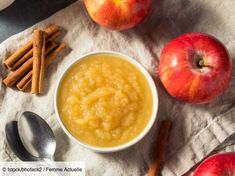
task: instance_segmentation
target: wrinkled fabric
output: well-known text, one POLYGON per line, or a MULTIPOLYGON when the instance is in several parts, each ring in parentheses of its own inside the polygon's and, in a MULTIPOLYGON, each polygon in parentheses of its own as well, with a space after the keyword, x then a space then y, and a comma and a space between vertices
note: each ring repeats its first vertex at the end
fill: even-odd
MULTIPOLYGON (((161 119, 172 119, 173 125, 168 144, 162 172, 162 176, 177 176, 189 173, 188 171, 214 150, 235 132, 235 93, 234 89, 235 85, 234 71, 232 80, 228 88, 223 95, 219 97, 211 103, 204 105, 194 105, 181 102, 176 100, 168 95, 160 83, 157 73, 157 68, 161 51, 164 45, 171 40, 181 34, 188 32, 203 32, 211 34, 222 41, 228 49, 233 60, 235 59, 235 0, 229 0, 224 1, 218 0, 163 0, 155 0, 149 15, 144 22, 132 29, 120 32, 107 30, 95 24, 89 17, 85 9, 83 2, 79 1, 60 11, 47 19, 24 31, 11 37, 0 44, 0 58, 1 62, 30 38, 31 38, 33 29, 38 27, 43 29, 51 23, 59 25, 62 29, 62 35, 59 40, 65 42, 67 46, 66 50, 47 69, 45 75, 45 93, 40 96, 36 96, 29 93, 20 92, 15 89, 7 88, 0 82, 0 161, 13 161, 18 160, 6 144, 4 131, 5 125, 8 121, 17 120, 23 111, 29 110, 37 113, 47 121, 54 131, 57 139, 57 149, 55 155, 56 160, 63 161, 86 161, 86 175, 91 176, 97 175, 108 176, 114 175, 117 176, 139 176, 146 175, 154 147, 161 119), (159 96, 159 107, 157 120, 153 127, 144 139, 134 146, 130 148, 120 152, 109 154, 101 154, 93 152, 81 146, 67 137, 57 122, 53 104, 53 98, 57 82, 59 77, 65 68, 81 56, 86 53, 104 50, 117 51, 132 57, 142 64, 152 75, 156 84, 159 96)), ((4 78, 9 72, 1 63, 0 68, 0 76, 4 78)), ((235 151, 235 146, 228 146, 224 151, 235 151)))

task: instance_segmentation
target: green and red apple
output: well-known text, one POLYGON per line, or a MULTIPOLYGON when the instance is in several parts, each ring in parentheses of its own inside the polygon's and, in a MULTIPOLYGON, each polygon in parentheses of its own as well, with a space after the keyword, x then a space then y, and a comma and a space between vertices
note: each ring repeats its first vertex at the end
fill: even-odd
POLYGON ((223 44, 218 40, 212 36, 207 34, 199 33, 189 33, 178 37, 165 46, 162 52, 160 57, 159 70, 159 75, 162 83, 170 95, 180 100, 192 103, 207 103, 223 93, 228 86, 231 78, 232 68, 232 61, 230 56, 227 50, 223 44))
POLYGON ((222 154, 218 154, 210 157, 201 164, 199 166, 196 170, 194 174, 194 176, 235 176, 235 153, 226 153, 222 154))
POLYGON ((123 30, 131 28, 135 26, 145 19, 144 18, 148 15, 148 14, 152 1, 153 0, 84 0, 85 4, 85 5, 90 16, 94 21, 100 25, 110 29, 117 30, 123 30))

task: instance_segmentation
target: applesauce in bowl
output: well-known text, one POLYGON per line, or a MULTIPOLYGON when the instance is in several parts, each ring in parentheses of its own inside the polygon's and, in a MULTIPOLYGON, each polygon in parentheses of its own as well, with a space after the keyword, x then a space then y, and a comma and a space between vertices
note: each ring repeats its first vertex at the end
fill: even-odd
POLYGON ((80 58, 67 69, 62 76, 58 84, 55 97, 55 107, 58 117, 60 123, 65 132, 72 138, 84 146, 99 152, 108 152, 120 150, 134 144, 138 141, 149 131, 155 120, 157 112, 158 100, 156 88, 152 78, 142 66, 132 59, 119 53, 111 52, 100 52, 87 55, 80 58))

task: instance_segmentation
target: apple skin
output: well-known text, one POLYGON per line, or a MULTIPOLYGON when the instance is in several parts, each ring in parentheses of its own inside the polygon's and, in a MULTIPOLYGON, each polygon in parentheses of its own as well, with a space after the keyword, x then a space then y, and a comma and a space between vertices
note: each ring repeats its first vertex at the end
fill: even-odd
POLYGON ((191 103, 207 103, 223 93, 228 86, 231 79, 232 71, 232 61, 230 56, 227 50, 222 43, 212 36, 207 34, 199 33, 189 33, 180 36, 172 41, 164 47, 160 57, 159 70, 159 76, 163 85, 170 95, 180 100, 185 101, 191 103))
POLYGON ((85 5, 90 16, 96 23, 109 29, 116 30, 123 30, 131 28, 135 26, 141 22, 147 16, 150 9, 151 3, 152 5, 152 0, 84 0, 85 5))
POLYGON ((194 174, 194 176, 235 176, 235 153, 226 153, 222 154, 217 154, 208 158, 201 164, 199 166, 196 170, 194 174))

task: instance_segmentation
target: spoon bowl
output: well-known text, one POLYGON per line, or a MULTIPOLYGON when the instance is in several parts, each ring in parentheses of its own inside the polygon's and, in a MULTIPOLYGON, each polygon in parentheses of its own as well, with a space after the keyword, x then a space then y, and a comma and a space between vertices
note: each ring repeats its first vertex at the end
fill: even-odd
POLYGON ((19 119, 18 124, 18 131, 20 139, 21 140, 23 145, 27 151, 35 157, 47 159, 52 160, 54 160, 54 155, 56 148, 56 142, 54 134, 50 127, 46 122, 44 119, 43 119, 38 115, 32 112, 26 111, 27 112, 23 112, 19 119))

